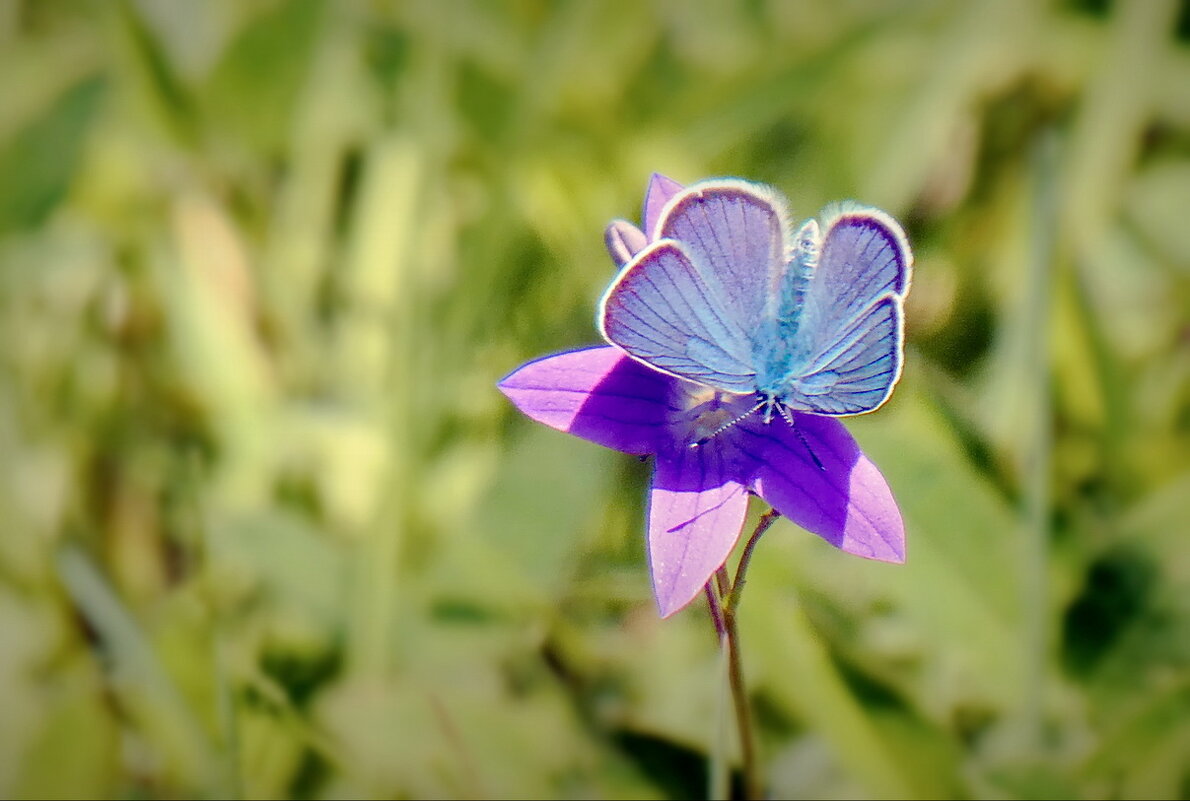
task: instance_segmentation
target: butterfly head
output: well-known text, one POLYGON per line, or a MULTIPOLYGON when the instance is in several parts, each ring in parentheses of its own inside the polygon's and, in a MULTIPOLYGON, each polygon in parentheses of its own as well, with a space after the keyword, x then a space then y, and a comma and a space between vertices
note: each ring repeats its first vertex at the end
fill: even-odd
MULTIPOLYGON (((694 430, 701 435, 689 441, 689 447, 699 447, 727 431, 754 414, 761 414, 766 425, 771 423, 775 411, 792 427, 794 423, 791 410, 773 394, 759 392, 754 396, 755 402, 752 406, 742 407, 737 403, 720 403, 711 411, 703 411, 698 418, 698 426, 694 430)), ((721 397, 723 393, 715 393, 717 397, 721 397)))

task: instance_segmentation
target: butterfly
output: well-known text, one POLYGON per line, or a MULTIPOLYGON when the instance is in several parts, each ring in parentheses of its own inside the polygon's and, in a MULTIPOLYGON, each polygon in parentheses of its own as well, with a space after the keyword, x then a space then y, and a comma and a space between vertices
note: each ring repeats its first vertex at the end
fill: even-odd
POLYGON ((832 204, 793 233, 785 200, 770 187, 736 179, 713 179, 687 186, 668 201, 647 237, 648 243, 623 266, 598 303, 597 324, 603 337, 635 359, 659 371, 734 395, 755 395, 756 403, 743 416, 763 410, 766 424, 776 411, 793 425, 793 411, 842 417, 872 411, 888 400, 903 368, 904 304, 912 273, 912 255, 903 228, 884 211, 850 202, 832 204))

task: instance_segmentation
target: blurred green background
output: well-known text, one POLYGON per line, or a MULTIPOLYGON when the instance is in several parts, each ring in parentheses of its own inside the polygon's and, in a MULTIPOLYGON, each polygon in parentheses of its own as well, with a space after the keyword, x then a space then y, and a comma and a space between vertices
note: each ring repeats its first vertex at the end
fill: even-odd
POLYGON ((1 1, 0 29, 0 797, 698 797, 723 695, 715 638, 702 605, 658 621, 642 552, 647 465, 523 420, 493 386, 525 359, 594 342, 593 305, 612 274, 601 231, 612 217, 636 218, 652 170, 682 181, 732 174, 777 185, 801 219, 840 197, 881 206, 905 222, 918 262, 908 309, 908 368, 890 404, 848 425, 888 478, 907 518, 909 562, 896 567, 848 557, 782 520, 760 543, 741 613, 745 665, 757 710, 764 780, 775 797, 1180 798, 1190 797, 1190 8, 1176 1, 750 2, 150 0, 135 2, 1 1))

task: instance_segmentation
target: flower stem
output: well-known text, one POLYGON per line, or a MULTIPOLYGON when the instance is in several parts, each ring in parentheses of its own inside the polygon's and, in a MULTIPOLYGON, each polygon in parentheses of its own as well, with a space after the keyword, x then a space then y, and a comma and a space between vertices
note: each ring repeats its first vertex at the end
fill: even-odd
POLYGON ((717 637, 722 645, 726 634, 726 629, 723 614, 722 607, 719 600, 719 595, 709 580, 704 588, 708 603, 709 609, 715 628, 717 637))
POLYGON ((726 609, 733 611, 738 606, 745 581, 745 575, 755 548, 760 538, 780 516, 780 512, 771 509, 760 518, 755 530, 746 544, 737 567, 735 580, 732 586, 730 595, 725 604, 726 609))
POLYGON ((750 710, 740 654, 740 641, 734 607, 730 604, 724 606, 724 620, 726 631, 724 642, 729 662, 728 667, 728 679, 731 690, 741 751, 744 793, 745 799, 757 799, 761 798, 756 767, 755 747, 750 710))
POLYGON ((751 800, 760 799, 762 795, 757 766, 756 749, 750 709, 742 666, 740 637, 736 621, 736 613, 739 606, 747 568, 756 545, 762 535, 780 515, 774 509, 762 516, 746 544, 737 567, 734 582, 729 582, 726 567, 721 567, 715 574, 715 589, 708 580, 706 592, 717 634, 728 658, 728 680, 731 690, 741 753, 744 798, 751 800))
MULTIPOLYGON (((716 801, 721 800, 726 801, 731 798, 731 772, 730 765, 726 690, 728 686, 724 686, 715 694, 714 731, 711 745, 707 778, 707 798, 716 801)), ((726 677, 727 673, 727 634, 718 593, 713 580, 708 580, 704 588, 720 645, 719 668, 717 672, 726 677)))

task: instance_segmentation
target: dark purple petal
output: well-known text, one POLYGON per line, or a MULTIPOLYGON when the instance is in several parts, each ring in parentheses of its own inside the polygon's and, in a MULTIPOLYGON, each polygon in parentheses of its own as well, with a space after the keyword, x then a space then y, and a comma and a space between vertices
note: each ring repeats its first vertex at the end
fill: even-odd
POLYGON ((795 413, 796 432, 777 415, 767 425, 759 414, 738 425, 732 433, 734 442, 745 456, 740 471, 752 477, 751 488, 782 515, 848 553, 882 561, 900 563, 905 561, 904 523, 889 486, 874 464, 864 455, 846 428, 836 418, 795 413), (815 463, 810 450, 823 466, 815 463))
POLYGON ((607 447, 638 455, 654 454, 662 443, 668 442, 667 421, 671 411, 669 405, 674 379, 644 366, 612 347, 600 346, 549 356, 527 363, 499 382, 498 387, 522 412, 536 421, 607 447))
POLYGON ((658 457, 650 494, 648 549, 654 591, 661 617, 667 617, 685 606, 696 596, 718 568, 723 565, 738 539, 746 515, 748 494, 743 486, 729 479, 721 451, 718 447, 678 448, 658 457))
POLYGON ((611 222, 605 230, 605 245, 617 267, 622 267, 647 245, 647 239, 643 231, 627 221, 618 219, 611 222))
POLYGON ((643 229, 650 242, 655 238, 655 229, 661 211, 671 198, 683 189, 682 185, 671 179, 658 173, 652 173, 646 193, 643 211, 643 229))

